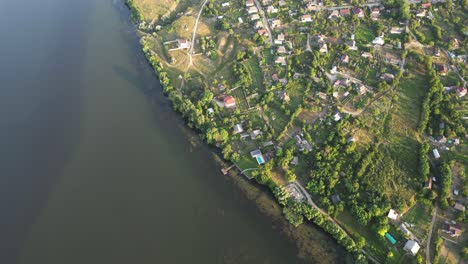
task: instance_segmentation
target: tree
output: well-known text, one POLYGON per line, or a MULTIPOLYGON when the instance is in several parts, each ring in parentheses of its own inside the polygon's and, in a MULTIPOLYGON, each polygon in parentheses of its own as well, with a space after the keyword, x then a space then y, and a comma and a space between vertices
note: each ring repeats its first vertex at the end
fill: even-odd
POLYGON ((289 182, 294 182, 296 180, 296 176, 291 170, 287 170, 286 173, 286 180, 289 182))

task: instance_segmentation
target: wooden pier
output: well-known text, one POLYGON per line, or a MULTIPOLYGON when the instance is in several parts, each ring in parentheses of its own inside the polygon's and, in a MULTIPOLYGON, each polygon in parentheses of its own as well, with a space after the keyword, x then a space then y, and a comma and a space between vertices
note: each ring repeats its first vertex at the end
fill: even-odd
POLYGON ((227 168, 225 168, 221 169, 221 170, 223 174, 223 175, 227 175, 227 174, 229 171, 230 170, 234 167, 235 167, 235 164, 233 164, 227 168))

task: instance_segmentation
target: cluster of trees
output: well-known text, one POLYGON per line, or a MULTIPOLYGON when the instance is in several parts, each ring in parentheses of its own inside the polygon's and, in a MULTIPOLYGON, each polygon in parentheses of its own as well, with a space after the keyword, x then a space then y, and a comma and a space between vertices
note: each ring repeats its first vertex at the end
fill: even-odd
POLYGON ((440 169, 441 184, 440 199, 440 206, 444 209, 448 208, 448 199, 450 196, 450 190, 452 183, 452 177, 451 168, 450 164, 445 162, 441 164, 440 169))
POLYGON ((126 0, 125 4, 127 5, 130 10, 131 14, 131 17, 134 22, 139 23, 143 21, 145 19, 143 14, 137 4, 134 3, 134 0, 126 0))
POLYGON ((312 222, 334 237, 340 245, 341 245, 354 256, 356 263, 367 263, 366 259, 360 252, 362 248, 366 245, 365 239, 360 236, 357 243, 340 227, 328 217, 323 215, 320 211, 306 203, 299 203, 289 200, 283 210, 285 217, 290 223, 296 227, 303 223, 305 219, 312 222))
POLYGON ((236 86, 246 87, 250 87, 252 84, 252 77, 250 72, 248 68, 242 63, 236 63, 233 70, 234 72, 234 76, 237 76, 237 81, 235 85, 236 86))
POLYGON ((213 38, 201 37, 201 48, 203 52, 207 54, 210 58, 214 60, 217 59, 218 56, 216 42, 215 38, 213 38))
POLYGON ((430 171, 430 166, 429 162, 428 153, 430 149, 430 145, 426 142, 425 142, 420 145, 419 159, 419 174, 422 181, 424 181, 428 180, 430 171))

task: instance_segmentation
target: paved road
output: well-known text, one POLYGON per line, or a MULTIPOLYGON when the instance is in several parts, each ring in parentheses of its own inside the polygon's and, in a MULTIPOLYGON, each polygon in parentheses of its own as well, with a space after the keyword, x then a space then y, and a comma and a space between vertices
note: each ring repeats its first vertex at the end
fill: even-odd
POLYGON ((263 23, 269 35, 271 45, 273 46, 274 44, 274 37, 272 31, 268 22, 267 17, 261 5, 258 1, 259 0, 254 0, 256 6, 259 11, 262 18, 263 23))
POLYGON ((434 208, 434 209, 431 223, 427 240, 426 245, 426 262, 427 264, 431 264, 430 253, 430 247, 431 239, 433 231, 433 227, 436 219, 437 213, 437 207, 434 208))

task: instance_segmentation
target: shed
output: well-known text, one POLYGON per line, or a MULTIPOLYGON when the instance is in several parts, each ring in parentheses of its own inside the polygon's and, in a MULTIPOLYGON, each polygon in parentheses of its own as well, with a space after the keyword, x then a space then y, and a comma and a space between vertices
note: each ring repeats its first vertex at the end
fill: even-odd
POLYGON ((338 204, 341 200, 338 194, 334 194, 331 196, 331 200, 334 205, 338 204))
POLYGON ((420 248, 420 246, 416 241, 412 240, 408 240, 405 245, 403 249, 408 252, 412 254, 414 257, 417 254, 420 248))
POLYGON ((390 209, 388 214, 388 218, 393 219, 391 220, 396 220, 398 218, 398 214, 395 210, 391 209, 390 209))
POLYGON ((433 154, 435 158, 435 159, 439 159, 440 157, 440 155, 437 149, 433 149, 433 154))

